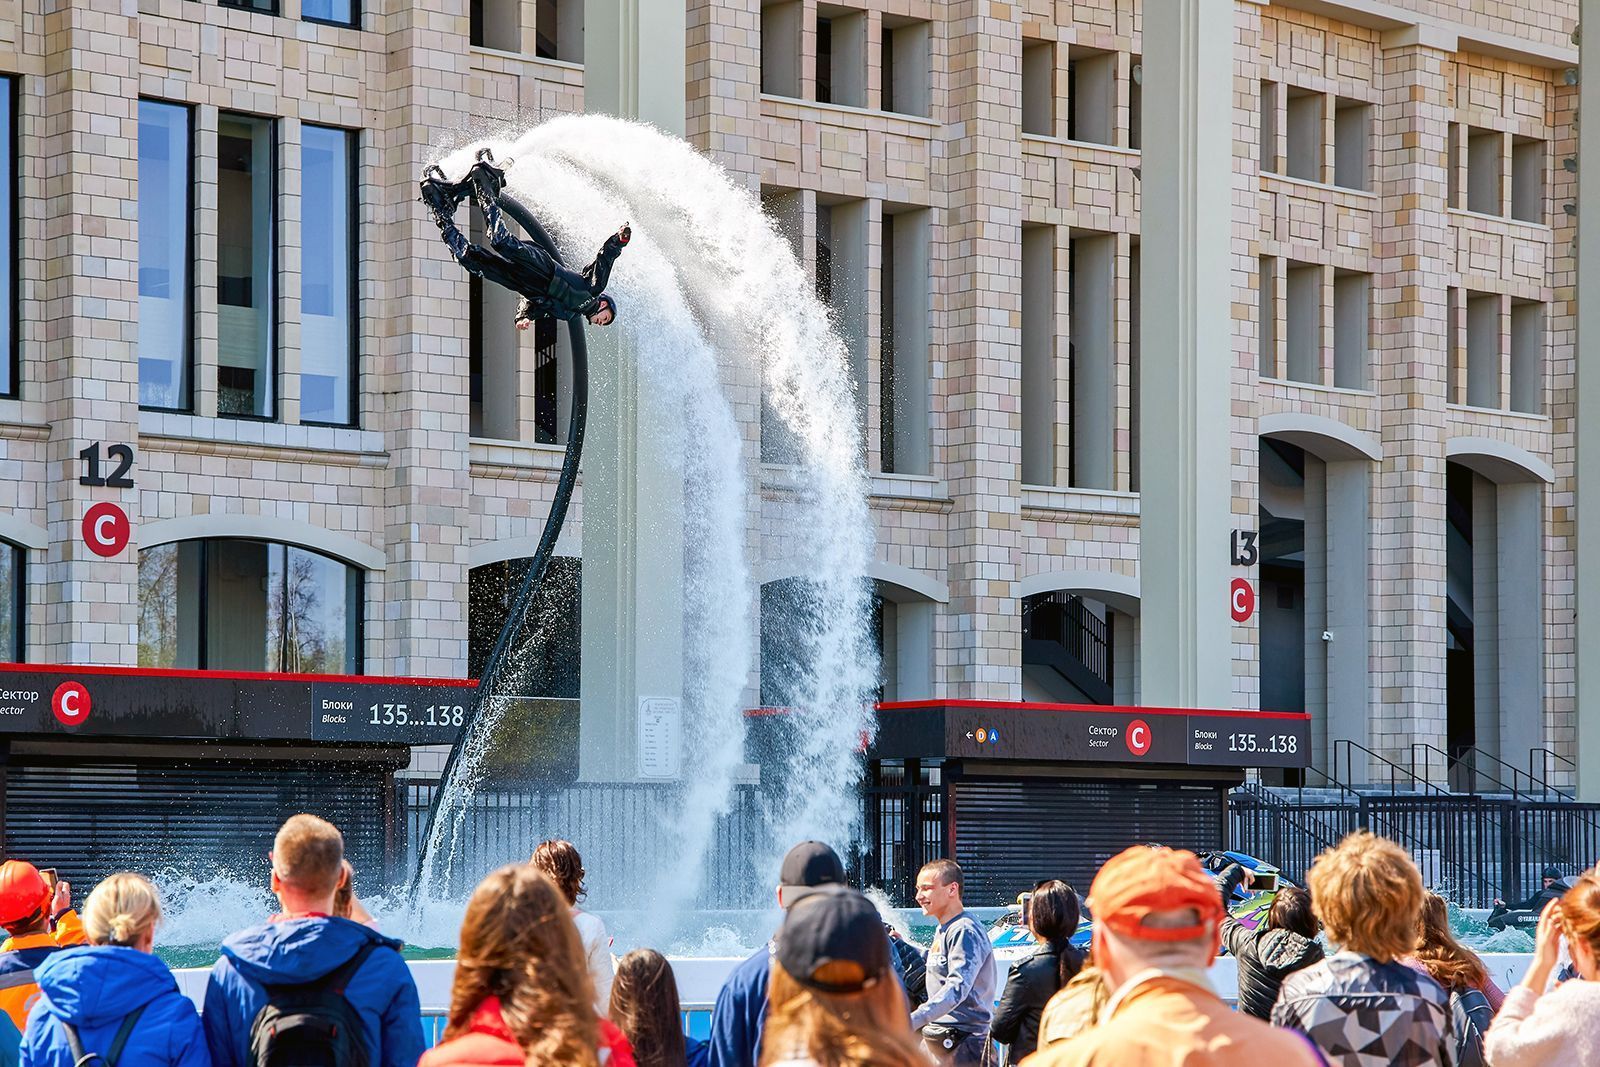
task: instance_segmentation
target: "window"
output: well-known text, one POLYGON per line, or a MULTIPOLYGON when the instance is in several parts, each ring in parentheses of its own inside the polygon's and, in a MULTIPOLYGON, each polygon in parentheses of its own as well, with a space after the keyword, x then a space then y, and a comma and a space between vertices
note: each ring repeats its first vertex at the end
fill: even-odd
POLYGON ((929 115, 929 28, 927 22, 905 21, 885 15, 880 46, 882 110, 925 117, 929 115))
POLYGON ((1258 373, 1261 378, 1275 379, 1279 377, 1277 362, 1277 322, 1276 259, 1270 256, 1260 256, 1258 261, 1258 373))
POLYGON ((302 0, 302 18, 309 21, 348 26, 358 26, 360 16, 356 0, 302 0))
POLYGON ((1461 208, 1461 127, 1459 123, 1452 122, 1447 124, 1447 209, 1461 208))
POLYGON ((854 107, 865 107, 866 41, 866 20, 863 12, 819 7, 817 26, 816 88, 818 102, 854 107))
POLYGON ((1021 131, 1025 134, 1055 137, 1055 85, 1054 76, 1056 44, 1047 41, 1029 42, 1025 40, 1022 51, 1021 131))
POLYGON ((1518 412, 1537 413, 1542 410, 1542 368, 1544 360, 1544 305, 1534 301, 1514 301, 1511 306, 1510 329, 1510 409, 1518 412))
POLYGON ((1518 137, 1513 139, 1512 156, 1512 216, 1518 220, 1536 223, 1544 223, 1544 179, 1546 146, 1544 141, 1531 138, 1518 137))
POLYGON ((761 91, 766 94, 794 98, 801 97, 801 38, 804 10, 800 0, 786 0, 776 3, 763 3, 761 7, 761 91))
POLYGON ((1278 112, 1277 83, 1264 80, 1260 84, 1258 161, 1262 173, 1279 173, 1277 150, 1278 112))
POLYGON ((1287 376, 1290 380, 1321 385, 1322 317, 1322 267, 1313 264, 1291 263, 1286 270, 1287 287, 1287 376))
POLYGON ((17 170, 15 124, 15 79, 0 76, 0 396, 13 397, 17 395, 20 347, 18 340, 18 311, 19 293, 17 281, 18 251, 19 242, 15 240, 18 207, 14 177, 17 170))
POLYGON ((24 629, 26 594, 24 548, 0 540, 0 662, 24 662, 24 629))
POLYGON ((1069 140, 1103 144, 1113 144, 1113 128, 1115 84, 1115 53, 1075 49, 1069 51, 1068 72, 1069 140))
POLYGON ((1292 177, 1315 182, 1323 182, 1323 115, 1324 95, 1291 88, 1288 95, 1287 116, 1287 173, 1292 177))
POLYGON ((1502 215, 1502 162, 1504 137, 1499 132, 1472 128, 1468 133, 1467 170, 1467 209, 1477 214, 1502 215))
POLYGON ((249 540, 204 540, 161 545, 142 551, 139 557, 139 666, 148 667, 352 674, 361 672, 362 571, 331 558, 296 546, 249 540))
POLYGON ((274 15, 278 14, 278 7, 277 0, 219 0, 221 6, 231 7, 274 15))
POLYGON ((1135 150, 1142 150, 1142 92, 1143 70, 1141 57, 1133 56, 1130 63, 1129 78, 1128 147, 1135 150))
POLYGON ((1369 357, 1370 311, 1370 280, 1367 274, 1350 271, 1335 271, 1334 283, 1334 384, 1338 389, 1366 389, 1369 357))
MULTIPOLYGON (((526 642, 517 655, 516 692, 523 696, 578 699, 581 687, 581 560, 558 556, 551 559, 543 581, 528 606, 524 632, 538 634, 540 639, 526 642)), ((468 608, 468 676, 480 678, 532 561, 525 557, 483 565, 469 571, 468 608)))
POLYGON ((305 124, 302 131, 303 189, 312 194, 301 197, 303 234, 300 377, 302 422, 349 425, 357 421, 357 345, 358 323, 356 285, 358 254, 356 211, 357 136, 347 131, 305 124))
POLYGON ((1073 234, 1069 246, 1069 289, 1072 314, 1069 323, 1070 427, 1069 485, 1075 488, 1114 490, 1114 445, 1116 402, 1116 380, 1114 338, 1115 238, 1109 234, 1073 234))
POLYGON ((1464 366, 1461 361, 1461 289, 1449 286, 1446 292, 1446 303, 1445 308, 1446 322, 1447 384, 1446 398, 1448 404, 1458 404, 1464 401, 1462 394, 1464 366))
POLYGON ((1022 296, 1020 322, 1021 358, 1021 480, 1026 485, 1053 486, 1056 482, 1055 469, 1056 403, 1057 375, 1055 363, 1055 230, 1047 226, 1029 226, 1022 229, 1022 296))
POLYGON ((928 211, 920 210, 894 214, 885 213, 882 220, 882 292, 880 367, 881 388, 880 421, 882 468, 887 473, 928 474, 930 460, 929 451, 928 284, 929 242, 928 211))
POLYGON ((1367 190, 1369 186, 1368 132, 1370 124, 1370 108, 1365 102, 1341 98, 1337 101, 1335 110, 1334 181, 1336 185, 1355 190, 1367 190))
POLYGON ((1466 306, 1466 403, 1470 406, 1484 408, 1499 408, 1501 382, 1500 347, 1500 296, 1493 294, 1468 292, 1466 306))
POLYGON ((535 53, 540 58, 576 63, 583 63, 583 0, 538 0, 535 12, 535 53))
POLYGON ((224 113, 218 121, 218 252, 217 275, 218 333, 218 410, 221 415, 264 418, 275 417, 276 282, 275 275, 276 207, 274 125, 270 119, 224 113))
POLYGON ((521 5, 519 0, 470 0, 469 17, 469 42, 472 46, 489 48, 509 52, 521 52, 521 5))
MULTIPOLYGON (((485 283, 476 275, 469 275, 470 314, 469 355, 469 431, 472 437, 520 441, 520 399, 522 394, 520 371, 522 333, 515 329, 515 315, 519 300, 518 295, 499 285, 485 283)), ((470 232, 473 243, 485 244, 481 217, 475 212, 471 216, 470 232)), ((544 329, 545 322, 554 327, 554 320, 541 320, 534 329, 536 345, 548 336, 553 345, 554 329, 544 329)), ((515 227, 514 221, 507 219, 507 225, 515 227)))
POLYGON ((188 107, 141 99, 138 113, 139 331, 138 335, 139 399, 141 407, 187 411, 191 406, 192 318, 190 303, 191 255, 191 119, 188 107))

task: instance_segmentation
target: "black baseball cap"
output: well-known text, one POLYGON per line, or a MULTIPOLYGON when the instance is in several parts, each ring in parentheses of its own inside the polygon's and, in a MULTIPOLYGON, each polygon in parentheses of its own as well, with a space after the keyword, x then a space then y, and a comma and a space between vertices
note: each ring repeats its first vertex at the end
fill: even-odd
POLYGON ((1552 865, 1544 868, 1542 874, 1542 878, 1556 880, 1560 880, 1563 876, 1561 870, 1557 867, 1552 865))
POLYGON ((850 994, 870 987, 890 970, 888 937, 877 909, 864 895, 843 885, 823 885, 808 894, 789 909, 777 937, 776 958, 786 972, 803 986, 823 993, 850 994))
POLYGON ((833 884, 844 884, 846 880, 844 867, 837 853, 826 844, 815 841, 805 841, 793 847, 786 855, 780 869, 779 886, 793 888, 810 888, 833 884))

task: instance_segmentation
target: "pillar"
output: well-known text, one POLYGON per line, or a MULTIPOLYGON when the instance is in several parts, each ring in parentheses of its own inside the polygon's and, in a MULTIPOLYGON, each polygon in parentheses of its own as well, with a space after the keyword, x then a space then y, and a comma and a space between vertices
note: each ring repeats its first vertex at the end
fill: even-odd
POLYGON ((1369 744, 1371 624, 1370 605, 1370 505, 1371 463, 1365 459, 1329 461, 1325 466, 1326 494, 1326 630, 1330 634, 1325 657, 1327 735, 1330 744, 1336 739, 1352 739, 1363 745, 1369 744))
MULTIPOLYGON (((640 428, 653 423, 676 425, 672 413, 652 411, 653 398, 639 389, 637 343, 619 330, 589 330, 589 409, 584 461, 580 778, 592 782, 679 777, 681 750, 674 752, 670 737, 682 738, 683 582, 682 481, 659 450, 641 446, 640 428), (646 762, 645 749, 667 739, 665 758, 646 762), (660 728, 662 733, 648 737, 640 722, 660 728), (640 709, 648 703, 652 717, 642 721, 640 709)), ((687 7, 631 0, 587 0, 585 7, 585 110, 653 124, 667 133, 685 134, 687 7)))
POLYGON ((1215 0, 1174 0, 1159 18, 1144 23, 1144 146, 1142 166, 1142 308, 1156 310, 1142 322, 1141 425, 1141 699, 1157 706, 1226 707, 1231 703, 1232 628, 1228 624, 1228 570, 1223 566, 1231 520, 1232 282, 1234 26, 1233 5, 1215 0))
POLYGON ((1495 496, 1498 528, 1499 682, 1500 723, 1497 740, 1500 757, 1514 766, 1525 766, 1531 749, 1544 746, 1545 693, 1544 612, 1543 487, 1535 481, 1499 483, 1495 496))
MULTIPOLYGON (((1577 335, 1574 351, 1576 366, 1576 548, 1577 640, 1576 758, 1579 796, 1586 801, 1600 801, 1600 516, 1600 448, 1600 326, 1600 226, 1577 228, 1577 335)), ((1581 67, 1590 75, 1580 80, 1579 109, 1600 116, 1600 78, 1593 75, 1600 67, 1600 35, 1592 32, 1580 40, 1581 67)), ((1600 202, 1600 198, 1586 195, 1600 188, 1600 138, 1595 136, 1578 136, 1578 201, 1600 202)), ((1600 27, 1600 0, 1580 0, 1579 18, 1600 27)))

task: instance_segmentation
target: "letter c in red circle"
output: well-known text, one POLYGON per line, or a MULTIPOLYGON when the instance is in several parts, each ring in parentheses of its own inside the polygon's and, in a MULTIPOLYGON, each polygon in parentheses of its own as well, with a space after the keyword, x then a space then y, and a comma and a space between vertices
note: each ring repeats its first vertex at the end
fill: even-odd
POLYGON ((1234 578, 1231 583, 1230 594, 1231 617, 1235 623, 1247 622, 1253 615, 1257 603, 1254 591, 1248 580, 1243 578, 1234 578))
POLYGON ((1153 737, 1149 726, 1143 719, 1135 719, 1128 724, 1125 731, 1125 742, 1130 752, 1137 756, 1143 756, 1149 751, 1153 742, 1153 737))
POLYGON ((74 727, 82 725, 89 716, 92 706, 91 695, 84 685, 76 681, 68 681, 60 684, 55 690, 52 696, 52 710, 57 720, 65 726, 74 727))

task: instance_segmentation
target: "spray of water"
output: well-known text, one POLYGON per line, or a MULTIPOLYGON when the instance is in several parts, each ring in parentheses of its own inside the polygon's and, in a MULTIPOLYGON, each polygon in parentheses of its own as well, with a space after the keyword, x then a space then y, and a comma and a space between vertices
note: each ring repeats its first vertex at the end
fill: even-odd
MULTIPOLYGON (((498 158, 514 158, 508 188, 541 219, 574 264, 582 263, 623 220, 631 220, 635 235, 611 280, 623 312, 620 323, 637 353, 640 388, 662 401, 653 408, 669 415, 641 430, 641 444, 683 473, 685 565, 686 764, 691 768, 679 803, 617 833, 669 840, 667 870, 631 872, 666 895, 654 902, 665 936, 677 910, 700 890, 717 818, 727 807, 735 770, 743 759, 743 709, 752 660, 753 581, 746 558, 760 469, 743 444, 733 398, 750 413, 763 376, 773 408, 799 441, 796 486, 782 505, 792 547, 792 571, 808 578, 812 602, 802 634, 787 768, 765 840, 744 842, 742 850, 770 876, 772 851, 801 836, 844 842, 854 829, 860 741, 871 726, 869 699, 877 671, 866 629, 872 539, 856 414, 845 351, 788 244, 773 229, 754 198, 687 145, 643 126, 597 117, 572 117, 546 123, 513 142, 490 143, 498 158)), ((432 872, 449 869, 466 799, 449 795, 440 821, 449 836, 430 846, 432 872)), ((466 148, 440 160, 447 175, 464 174, 472 155, 466 148)), ((445 788, 463 795, 476 761, 463 759, 468 772, 445 788)))

